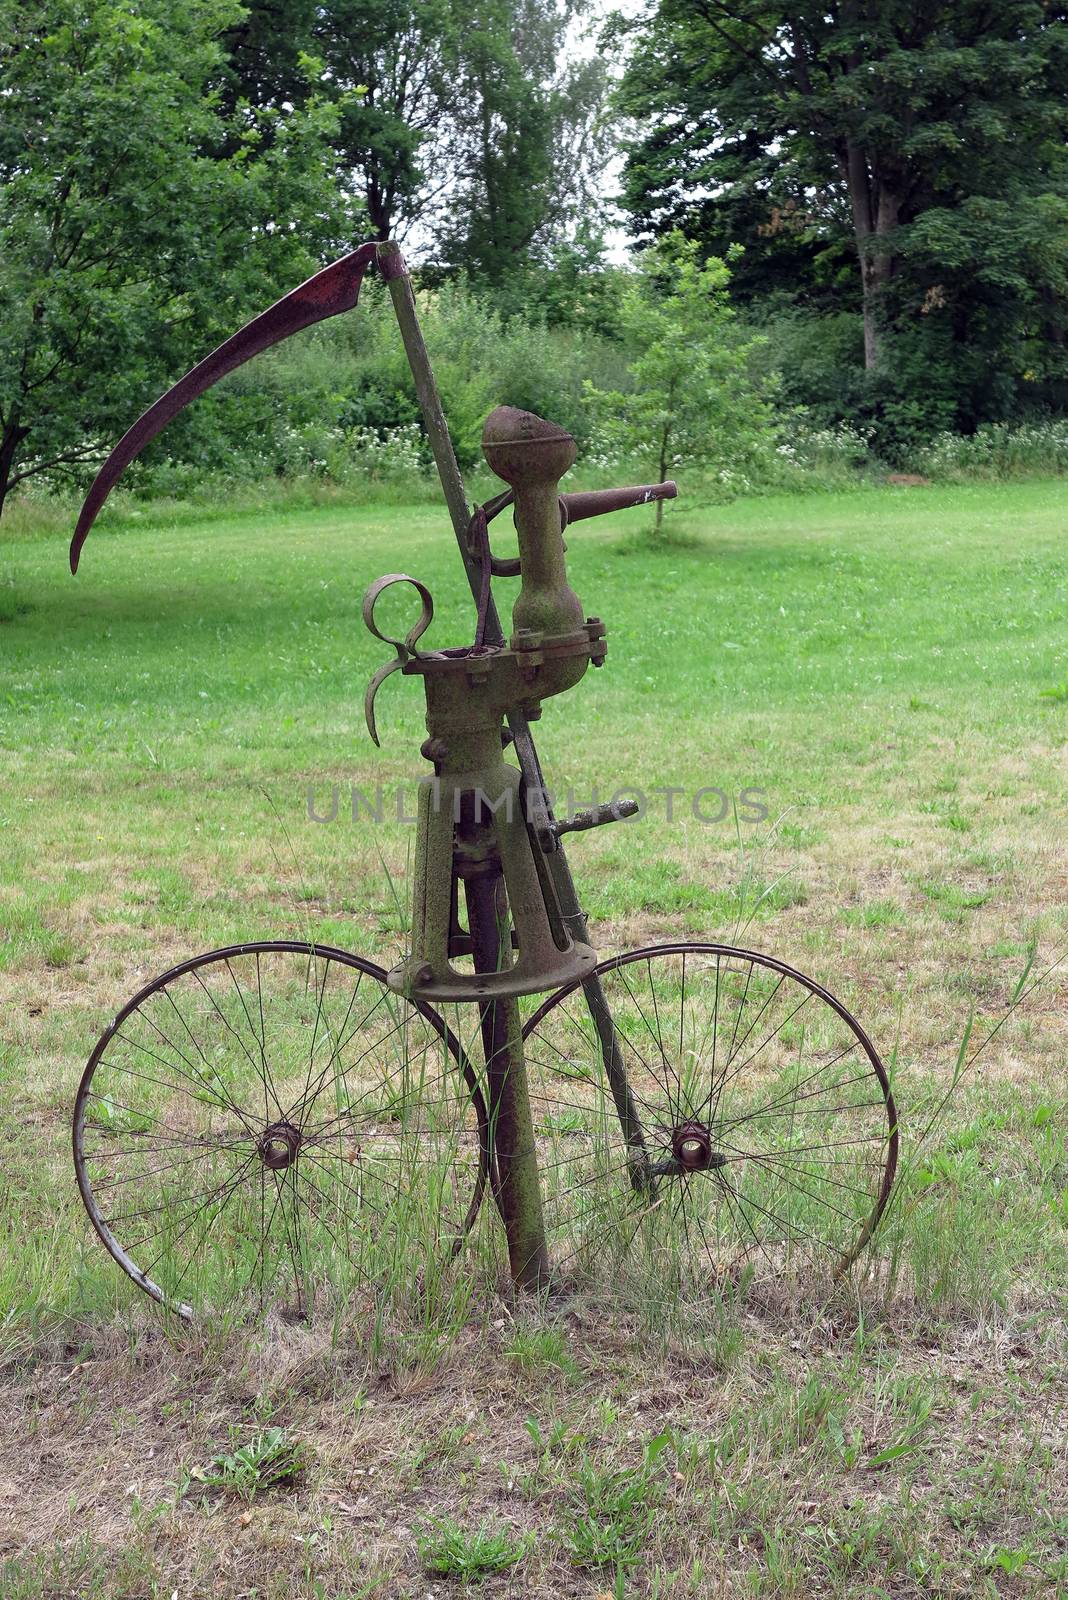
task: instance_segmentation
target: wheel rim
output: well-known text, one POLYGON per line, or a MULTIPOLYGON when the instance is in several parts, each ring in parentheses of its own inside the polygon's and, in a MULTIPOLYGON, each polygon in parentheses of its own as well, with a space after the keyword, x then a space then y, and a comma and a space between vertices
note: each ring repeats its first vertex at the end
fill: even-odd
POLYGON ((459 1043, 436 1012, 392 993, 383 968, 342 951, 289 941, 271 941, 208 952, 174 968, 137 992, 103 1033, 82 1076, 75 1107, 73 1142, 78 1183, 93 1225, 114 1258, 143 1291, 183 1316, 248 1300, 303 1314, 327 1286, 343 1294, 357 1284, 424 1277, 458 1252, 482 1201, 488 1173, 487 1117, 477 1077, 459 1043))
POLYGON ((631 1278, 627 1292, 656 1298, 700 1294, 742 1274, 842 1273, 870 1240, 889 1195, 897 1160, 896 1113, 885 1068, 859 1022, 822 986, 776 959, 728 946, 690 943, 649 947, 603 962, 596 970, 613 1014, 621 1057, 643 1130, 644 1153, 625 1144, 599 1041, 579 983, 557 992, 539 1007, 523 1029, 551 1258, 556 1272, 631 1278))

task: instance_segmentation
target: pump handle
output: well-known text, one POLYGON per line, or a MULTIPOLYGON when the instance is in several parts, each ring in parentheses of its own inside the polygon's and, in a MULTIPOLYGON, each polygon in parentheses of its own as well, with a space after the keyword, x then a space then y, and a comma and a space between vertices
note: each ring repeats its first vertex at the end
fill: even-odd
POLYGON ((673 479, 656 484, 622 487, 603 490, 566 493, 559 496, 568 524, 593 517, 677 497, 677 485, 673 479))
MULTIPOLYGON (((677 497, 677 484, 673 479, 658 484, 630 486, 604 490, 574 492, 560 495, 561 533, 572 522, 677 497)), ((514 577, 520 575, 520 563, 517 557, 499 557, 491 555, 491 572, 494 577, 514 577)), ((510 489, 486 502, 483 508, 488 523, 514 502, 514 492, 510 489)), ((468 548, 477 554, 468 529, 468 548)))

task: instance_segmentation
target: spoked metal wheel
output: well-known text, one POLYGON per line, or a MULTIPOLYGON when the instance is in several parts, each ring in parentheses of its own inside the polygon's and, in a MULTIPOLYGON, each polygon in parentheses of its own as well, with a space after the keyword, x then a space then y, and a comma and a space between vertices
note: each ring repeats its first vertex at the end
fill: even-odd
POLYGON ((860 1025, 830 992, 782 962, 745 950, 709 943, 667 945, 632 951, 597 967, 615 1022, 619 1056, 641 1124, 643 1147, 625 1141, 600 1042, 578 983, 559 991, 537 1009, 525 1028, 526 1053, 552 1263, 557 1276, 607 1275, 620 1292, 653 1298, 698 1294, 744 1274, 840 1274, 866 1246, 888 1199, 897 1160, 896 1114, 884 1065, 860 1025))
POLYGON ((317 1292, 388 1279, 412 1283, 458 1251, 481 1203, 488 1175, 487 1116, 475 1071, 438 1013, 390 992, 383 968, 340 950, 283 941, 242 945, 199 955, 158 978, 129 1000, 97 1044, 83 1075, 75 1106, 73 1140, 78 1183, 94 1227, 116 1261, 145 1292, 183 1316, 245 1301, 298 1313, 308 1310, 317 1292))

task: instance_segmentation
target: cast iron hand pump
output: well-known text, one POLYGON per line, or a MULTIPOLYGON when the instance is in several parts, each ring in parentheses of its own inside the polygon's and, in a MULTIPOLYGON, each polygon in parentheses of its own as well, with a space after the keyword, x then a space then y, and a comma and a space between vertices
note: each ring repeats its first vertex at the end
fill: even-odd
POLYGON ((295 289, 208 356, 136 421, 100 471, 80 515, 70 553, 75 572, 91 525, 123 470, 183 407, 240 364, 293 333, 355 306, 366 270, 377 264, 390 288, 427 432, 477 612, 473 644, 437 650, 419 648, 434 613, 428 589, 406 573, 384 576, 364 595, 365 624, 395 652, 369 683, 364 714, 376 745, 375 695, 391 671, 423 679, 431 771, 421 782, 408 955, 389 970, 336 947, 285 940, 245 943, 191 958, 137 991, 100 1038, 82 1078, 74 1112, 77 1179, 95 1228, 118 1263, 151 1296, 185 1316, 248 1292, 305 1308, 328 1289, 418 1276, 458 1255, 490 1187, 503 1218, 513 1280, 528 1288, 579 1281, 633 1301, 697 1299, 726 1274, 848 1268, 869 1240, 889 1197, 897 1155, 896 1117, 884 1067, 861 1026, 828 990, 776 959, 714 942, 661 944, 597 962, 562 844, 564 834, 633 816, 636 805, 596 806, 569 819, 553 816, 529 723, 606 658, 606 627, 584 608, 568 582, 563 530, 585 518, 675 496, 675 484, 563 493, 559 482, 576 460, 575 440, 557 425, 503 404, 486 420, 482 450, 507 490, 469 511, 398 246, 368 243, 295 289), (374 617, 379 595, 396 582, 414 585, 422 612, 403 639, 382 633, 374 617), (482 1068, 437 1008, 476 1004, 482 1068), (507 507, 514 513, 519 559, 493 556, 488 526, 507 507), (506 638, 492 594, 493 576, 522 579, 506 638), (552 991, 524 1022, 519 999, 552 991))

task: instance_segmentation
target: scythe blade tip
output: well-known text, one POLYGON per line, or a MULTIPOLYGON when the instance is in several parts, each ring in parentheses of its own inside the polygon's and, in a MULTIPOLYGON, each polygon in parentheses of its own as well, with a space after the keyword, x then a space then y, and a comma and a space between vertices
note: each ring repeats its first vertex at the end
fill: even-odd
POLYGON ((133 425, 115 447, 96 476, 83 504, 70 549, 71 572, 77 573, 82 547, 97 515, 122 472, 181 410, 230 372, 264 350, 311 325, 355 307, 364 275, 376 258, 377 242, 368 242, 317 273, 283 297, 224 342, 160 397, 133 425))

